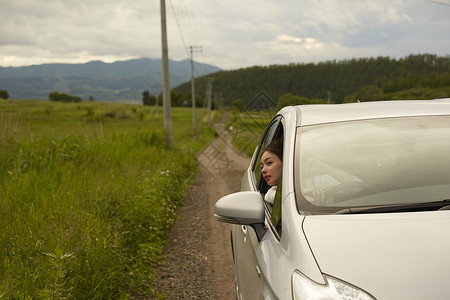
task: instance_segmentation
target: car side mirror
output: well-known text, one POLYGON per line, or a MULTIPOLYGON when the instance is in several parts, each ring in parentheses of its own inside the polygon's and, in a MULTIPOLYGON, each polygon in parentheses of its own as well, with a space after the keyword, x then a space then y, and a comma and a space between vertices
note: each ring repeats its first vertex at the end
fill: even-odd
POLYGON ((262 223, 264 223, 265 213, 265 208, 262 196, 259 192, 246 191, 230 194, 221 198, 216 202, 214 215, 215 219, 219 221, 233 224, 248 225, 262 223))

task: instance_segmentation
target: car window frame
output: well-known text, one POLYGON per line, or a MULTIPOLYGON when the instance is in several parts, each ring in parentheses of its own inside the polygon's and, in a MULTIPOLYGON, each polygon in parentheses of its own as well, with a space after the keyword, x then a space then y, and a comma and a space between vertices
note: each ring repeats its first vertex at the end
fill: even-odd
MULTIPOLYGON (((261 185, 261 178, 262 180, 261 172, 260 161, 264 147, 268 144, 268 141, 272 141, 276 130, 280 122, 281 116, 275 116, 266 128, 261 139, 260 140, 257 147, 257 151, 255 153, 254 159, 252 167, 252 178, 254 181, 254 186, 255 190, 260 191, 261 185), (274 130, 270 130, 273 128, 274 130)), ((265 189, 264 194, 268 191, 265 189)))
MULTIPOLYGON (((260 161, 264 147, 269 143, 275 139, 280 138, 283 140, 285 135, 285 126, 283 123, 283 119, 281 115, 277 115, 279 116, 275 116, 266 128, 263 135, 258 144, 257 152, 255 152, 254 159, 252 167, 252 178, 254 181, 254 190, 259 191, 264 199, 265 194, 270 187, 265 182, 261 173, 260 161)), ((272 222, 272 205, 264 201, 266 217, 267 223, 278 240, 280 240, 282 231, 281 206, 280 202, 280 217, 276 226, 272 222)), ((282 193, 282 186, 279 190, 277 187, 277 194, 282 193)))

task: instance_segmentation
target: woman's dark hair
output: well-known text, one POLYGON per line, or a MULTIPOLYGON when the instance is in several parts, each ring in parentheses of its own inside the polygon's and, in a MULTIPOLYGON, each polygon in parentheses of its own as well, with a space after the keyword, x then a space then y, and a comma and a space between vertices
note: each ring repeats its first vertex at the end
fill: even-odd
POLYGON ((274 140, 265 146, 262 153, 268 151, 276 155, 282 160, 283 154, 283 144, 282 140, 274 140))

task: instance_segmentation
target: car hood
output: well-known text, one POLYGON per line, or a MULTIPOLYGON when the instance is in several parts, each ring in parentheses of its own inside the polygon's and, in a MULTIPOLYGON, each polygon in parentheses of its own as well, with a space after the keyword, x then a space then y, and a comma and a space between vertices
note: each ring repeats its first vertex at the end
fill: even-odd
POLYGON ((350 283, 368 292, 378 299, 447 299, 450 294, 450 285, 448 281, 450 277, 450 260, 448 256, 450 252, 450 211, 402 213, 388 214, 331 215, 323 216, 308 216, 304 218, 303 229, 312 251, 322 272, 350 283))

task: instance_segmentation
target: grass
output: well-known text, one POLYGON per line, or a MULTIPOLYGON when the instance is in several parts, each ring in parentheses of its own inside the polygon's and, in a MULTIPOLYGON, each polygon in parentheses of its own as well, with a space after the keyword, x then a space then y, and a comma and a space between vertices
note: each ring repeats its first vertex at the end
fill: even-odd
POLYGON ((276 111, 265 110, 263 111, 247 111, 241 112, 233 110, 226 124, 227 129, 231 134, 234 147, 240 152, 242 152, 248 156, 251 157, 264 131, 273 117, 275 116, 276 111))
POLYGON ((157 120, 151 107, 110 103, 57 103, 45 101, 0 101, 0 228, 0 298, 11 299, 125 299, 138 296, 148 297, 153 295, 154 268, 167 241, 166 235, 176 220, 176 213, 197 169, 195 154, 208 144, 215 134, 206 128, 200 131, 197 140, 193 141, 190 109, 180 108, 172 109, 174 147, 171 151, 164 146, 165 137, 161 110, 157 120))

